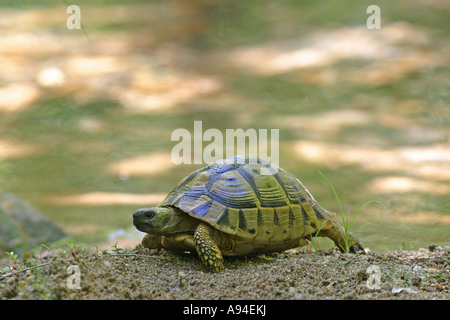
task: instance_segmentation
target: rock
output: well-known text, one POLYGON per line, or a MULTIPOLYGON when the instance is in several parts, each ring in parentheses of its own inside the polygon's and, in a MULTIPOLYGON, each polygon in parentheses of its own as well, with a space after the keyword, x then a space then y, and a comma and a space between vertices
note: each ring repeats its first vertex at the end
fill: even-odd
POLYGON ((391 291, 394 294, 398 294, 402 292, 412 293, 416 293, 418 292, 410 288, 397 287, 393 287, 391 291))
POLYGON ((58 240, 66 236, 66 233, 52 221, 43 215, 36 209, 24 201, 10 193, 0 190, 0 253, 13 251, 17 254, 21 255, 27 251, 33 249, 33 245, 37 245, 44 244, 58 240))

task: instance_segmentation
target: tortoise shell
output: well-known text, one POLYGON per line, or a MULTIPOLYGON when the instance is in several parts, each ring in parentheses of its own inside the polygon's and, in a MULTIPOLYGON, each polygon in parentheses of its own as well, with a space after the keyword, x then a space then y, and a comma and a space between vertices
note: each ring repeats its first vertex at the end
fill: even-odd
POLYGON ((320 206, 311 194, 300 181, 291 174, 275 165, 261 159, 241 156, 236 156, 232 158, 218 161, 196 171, 184 178, 167 196, 159 206, 169 206, 178 208, 195 218, 205 222, 220 231, 233 236, 234 241, 251 242, 252 251, 260 246, 265 248, 269 242, 275 246, 286 247, 286 241, 295 242, 310 235, 320 228, 326 229, 331 226, 331 221, 335 214, 326 210, 320 206), (269 174, 262 174, 262 170, 266 170, 269 174))

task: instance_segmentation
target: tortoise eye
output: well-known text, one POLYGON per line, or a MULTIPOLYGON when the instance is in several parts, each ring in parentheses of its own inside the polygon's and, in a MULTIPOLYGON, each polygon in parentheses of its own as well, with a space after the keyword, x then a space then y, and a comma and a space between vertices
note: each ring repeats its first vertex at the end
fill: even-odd
POLYGON ((135 218, 137 218, 152 219, 155 215, 155 213, 153 209, 139 209, 133 214, 135 218))
POLYGON ((153 210, 148 210, 144 212, 144 214, 145 218, 150 219, 152 219, 155 215, 155 211, 153 210))

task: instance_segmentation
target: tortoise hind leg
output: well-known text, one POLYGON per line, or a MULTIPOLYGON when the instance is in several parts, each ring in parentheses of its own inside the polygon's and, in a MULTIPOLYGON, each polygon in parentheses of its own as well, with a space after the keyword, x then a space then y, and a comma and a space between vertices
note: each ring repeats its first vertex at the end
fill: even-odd
POLYGON ((338 247, 341 252, 344 252, 346 247, 346 242, 348 242, 348 250, 353 253, 355 253, 360 249, 364 254, 365 252, 363 247, 360 243, 357 237, 350 232, 346 235, 345 229, 340 225, 333 221, 332 222, 332 226, 326 229, 319 232, 318 236, 327 237, 334 241, 335 245, 338 247))
POLYGON ((194 245, 196 249, 199 256, 205 265, 213 272, 219 272, 224 270, 224 261, 221 252, 213 238, 214 234, 213 228, 206 224, 200 223, 197 228, 194 234, 194 245))

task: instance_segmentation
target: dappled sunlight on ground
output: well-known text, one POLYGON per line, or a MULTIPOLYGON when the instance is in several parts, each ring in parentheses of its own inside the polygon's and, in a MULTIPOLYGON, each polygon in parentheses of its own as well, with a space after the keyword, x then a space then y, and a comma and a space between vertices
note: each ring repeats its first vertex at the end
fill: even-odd
POLYGON ((0 160, 5 159, 3 160, 13 159, 30 156, 36 153, 38 150, 36 146, 19 141, 15 141, 10 139, 4 139, 0 138, 0 160))
POLYGON ((390 222, 408 223, 417 224, 440 224, 438 223, 446 224, 450 224, 450 216, 441 214, 440 212, 421 212, 419 213, 415 213, 403 215, 398 215, 393 218, 390 222))
POLYGON ((80 76, 92 76, 106 74, 112 74, 116 73, 125 72, 127 67, 127 63, 118 57, 114 57, 107 55, 103 56, 99 55, 89 56, 79 56, 73 57, 68 59, 66 63, 66 72, 75 77, 80 76))
POLYGON ((331 111, 317 115, 300 115, 276 116, 273 123, 280 127, 290 128, 290 129, 303 132, 314 135, 316 134, 320 134, 322 138, 327 135, 331 135, 344 128, 356 126, 363 126, 369 124, 372 120, 373 117, 371 113, 367 111, 354 110, 346 109, 348 110, 331 111))
POLYGON ((124 179, 128 179, 130 176, 141 175, 145 176, 158 174, 166 172, 175 166, 171 158, 171 155, 167 153, 156 153, 152 154, 139 156, 128 159, 121 160, 108 166, 107 171, 110 173, 116 174, 119 178, 124 179))
MULTIPOLYGON (((415 201, 420 201, 417 197, 408 195, 414 195, 411 193, 405 193, 405 202, 398 206, 393 207, 388 204, 380 202, 381 203, 371 203, 364 207, 358 215, 354 212, 350 212, 349 219, 351 222, 355 222, 359 224, 363 224, 367 222, 376 223, 400 224, 425 225, 430 225, 442 223, 442 224, 446 225, 450 224, 450 215, 444 213, 439 211, 430 211, 416 210, 410 205, 415 201)), ((341 218, 337 217, 337 221, 341 218)))
POLYGON ((369 186, 370 191, 377 193, 384 193, 388 194, 395 193, 400 193, 417 192, 433 194, 442 195, 446 195, 450 193, 450 186, 446 184, 435 182, 426 181, 407 177, 394 177, 391 176, 387 177, 376 178, 369 186))
POLYGON ((298 141, 293 144, 293 148, 300 160, 326 164, 337 169, 339 166, 352 164, 359 165, 362 169, 379 173, 388 172, 401 172, 405 174, 416 175, 425 178, 446 181, 450 181, 450 159, 448 159, 450 148, 448 144, 411 148, 401 148, 385 149, 370 147, 360 147, 340 144, 308 141, 298 141))
MULTIPOLYGON (((294 71, 295 69, 329 67, 341 60, 350 59, 363 59, 369 61, 374 61, 373 65, 369 65, 365 72, 356 72, 349 77, 340 80, 353 81, 357 82, 362 81, 377 85, 385 84, 389 81, 393 81, 425 66, 436 65, 445 63, 445 52, 433 55, 424 53, 422 49, 407 49, 407 45, 426 45, 428 41, 427 32, 404 22, 399 22, 384 27, 377 32, 367 32, 367 27, 341 28, 309 34, 289 43, 276 43, 260 46, 237 49, 229 55, 230 62, 258 73, 268 75, 294 71)), ((331 81, 323 81, 328 84, 331 81)))
POLYGON ((166 194, 132 194, 108 192, 92 192, 78 195, 58 196, 50 196, 43 202, 56 205, 68 205, 91 206, 114 205, 142 205, 157 204, 165 198, 166 194))
POLYGON ((127 88, 119 89, 113 94, 127 110, 138 112, 161 111, 166 111, 174 108, 178 105, 189 101, 200 96, 215 93, 222 88, 222 84, 216 79, 204 77, 184 77, 178 74, 178 79, 171 84, 167 84, 166 88, 162 88, 160 83, 158 83, 159 88, 154 89, 155 80, 148 74, 147 79, 140 77, 140 85, 135 88, 127 88), (145 79, 147 82, 143 86, 145 79))
MULTIPOLYGON (((117 33, 112 37, 103 37, 96 34, 89 36, 81 32, 50 33, 41 29, 43 27, 53 28, 59 24, 65 25, 66 15, 62 14, 59 9, 36 9, 23 11, 10 11, 10 15, 15 18, 15 22, 4 23, 4 33, 0 39, 0 61, 4 61, 7 67, 0 70, 0 79, 10 79, 18 82, 7 86, 0 85, 0 111, 21 111, 32 105, 46 94, 42 89, 55 87, 62 93, 71 93, 80 104, 101 99, 109 99, 121 103, 127 110, 141 112, 168 110, 199 96, 215 93, 224 86, 219 79, 180 71, 169 57, 176 57, 180 48, 176 45, 160 46, 150 54, 146 51, 139 53, 133 52, 137 43, 145 47, 151 37, 146 31, 133 35, 117 33), (42 56, 46 58, 36 63, 31 59, 35 56, 42 56), (17 30, 18 20, 22 27, 17 30)), ((117 22, 134 18, 140 19, 144 23, 148 23, 148 15, 141 15, 143 9, 155 12, 155 6, 150 4, 130 7, 105 7, 89 10, 86 20, 95 19, 99 24, 98 17, 108 17, 117 22), (93 11, 102 11, 99 16, 94 15, 93 11)), ((171 16, 170 11, 166 11, 165 16, 171 16)))
POLYGON ((407 53, 395 59, 374 64, 373 66, 368 67, 364 73, 353 73, 350 78, 356 82, 364 82, 372 85, 379 86, 395 83, 397 81, 421 69, 441 65, 445 65, 446 55, 445 51, 441 53, 431 53, 424 51, 420 51, 418 52, 407 53))
MULTIPOLYGON (((43 94, 41 88, 57 86, 64 92, 74 92, 76 101, 78 96, 81 102, 103 98, 116 100, 129 110, 143 112, 169 110, 198 97, 219 93, 225 84, 217 77, 182 73, 176 66, 177 58, 171 61, 167 58, 178 56, 177 52, 183 49, 184 59, 195 59, 192 53, 174 44, 161 46, 152 50, 150 56, 146 52, 131 55, 139 34, 127 38, 122 34, 104 38, 96 34, 88 38, 83 33, 72 33, 54 34, 37 29, 33 32, 15 31, 15 23, 5 24, 6 34, 0 38, 0 56, 8 65, 15 64, 15 70, 22 69, 20 83, 0 87, 0 110, 22 110, 36 102, 43 94), (28 58, 34 55, 50 55, 55 58, 52 62, 45 59, 37 64, 31 64, 28 58), (11 54, 16 55, 12 61, 11 54)), ((287 42, 277 42, 216 52, 206 55, 206 61, 240 69, 245 68, 257 74, 273 75, 302 69, 306 71, 297 75, 299 82, 322 84, 341 82, 366 83, 377 86, 395 82, 411 73, 421 69, 445 65, 447 59, 446 50, 431 52, 425 48, 431 43, 428 32, 405 22, 396 22, 386 25, 376 32, 368 32, 365 26, 337 28, 333 30, 318 31, 287 42), (347 59, 361 59, 368 63, 362 70, 353 71, 335 70, 334 64, 347 59)), ((64 21, 64 16, 54 9, 45 9, 45 15, 49 15, 50 19, 42 19, 39 10, 14 12, 13 16, 30 28, 44 25, 53 26, 64 21)), ((132 16, 144 9, 150 10, 155 5, 122 8, 132 16)), ((104 14, 123 21, 126 15, 118 15, 118 10, 104 8, 104 14)), ((0 78, 12 78, 8 67, 0 72, 0 78)), ((139 19, 145 18, 138 14, 139 19)))
POLYGON ((87 233, 92 233, 99 232, 102 228, 101 224, 85 224, 82 223, 78 224, 65 226, 65 229, 69 234, 74 235, 81 235, 87 233))
POLYGON ((36 79, 39 84, 44 87, 60 87, 64 85, 65 83, 65 74, 59 69, 55 67, 51 67, 49 68, 43 69, 37 74, 36 79))
POLYGON ((40 93, 37 87, 31 84, 22 83, 20 84, 11 84, 0 88, 0 110, 10 112, 23 111, 32 104, 36 102, 40 96, 40 93))

